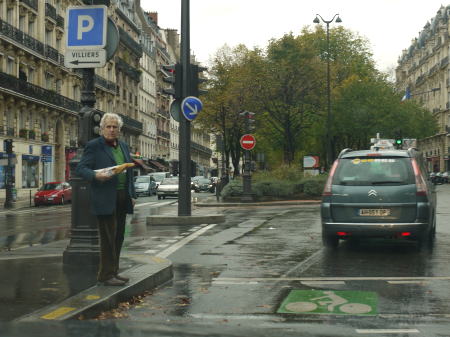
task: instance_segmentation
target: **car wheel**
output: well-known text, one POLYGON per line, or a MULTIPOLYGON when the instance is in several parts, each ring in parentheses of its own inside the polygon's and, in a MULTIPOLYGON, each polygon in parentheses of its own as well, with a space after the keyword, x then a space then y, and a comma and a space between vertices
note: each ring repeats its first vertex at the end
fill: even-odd
POLYGON ((337 248, 339 242, 339 238, 335 235, 326 234, 322 234, 322 239, 323 245, 327 248, 337 248))
POLYGON ((61 200, 60 204, 63 205, 65 204, 64 196, 61 196, 61 200))

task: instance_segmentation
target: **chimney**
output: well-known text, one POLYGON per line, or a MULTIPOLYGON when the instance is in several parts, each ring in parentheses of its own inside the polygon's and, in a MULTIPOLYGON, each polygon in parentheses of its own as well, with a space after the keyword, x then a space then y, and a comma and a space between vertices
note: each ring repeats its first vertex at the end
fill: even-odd
POLYGON ((155 22, 156 25, 158 25, 158 13, 156 12, 146 12, 146 13, 150 19, 154 22, 155 22))

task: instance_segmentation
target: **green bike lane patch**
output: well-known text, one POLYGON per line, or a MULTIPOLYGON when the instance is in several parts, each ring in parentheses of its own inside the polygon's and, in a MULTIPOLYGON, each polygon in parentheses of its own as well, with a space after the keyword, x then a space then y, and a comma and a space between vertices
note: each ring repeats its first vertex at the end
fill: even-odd
POLYGON ((326 314, 349 315, 360 315, 369 316, 377 314, 378 298, 376 292, 354 291, 315 290, 291 290, 278 309, 276 313, 305 314, 326 314))

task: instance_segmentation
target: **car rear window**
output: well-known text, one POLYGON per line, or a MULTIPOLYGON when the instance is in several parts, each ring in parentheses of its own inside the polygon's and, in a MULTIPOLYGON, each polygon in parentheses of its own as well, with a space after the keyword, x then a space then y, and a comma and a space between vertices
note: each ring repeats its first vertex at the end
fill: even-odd
POLYGON ((351 158, 344 158, 339 160, 339 164, 334 175, 332 184, 337 185, 360 186, 387 185, 399 185, 414 184, 415 180, 410 158, 394 157, 355 157, 351 158))

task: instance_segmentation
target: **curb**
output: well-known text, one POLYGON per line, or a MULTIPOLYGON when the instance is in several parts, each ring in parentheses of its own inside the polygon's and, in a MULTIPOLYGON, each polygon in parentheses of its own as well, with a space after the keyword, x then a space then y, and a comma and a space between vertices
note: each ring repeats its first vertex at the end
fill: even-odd
POLYGON ((209 203, 196 203, 195 205, 199 207, 235 207, 258 206, 277 206, 300 205, 317 205, 321 203, 321 200, 295 200, 293 201, 284 201, 262 202, 244 202, 240 203, 236 202, 209 203))
POLYGON ((120 302, 129 300, 133 297, 141 294, 147 290, 153 289, 173 278, 172 262, 166 259, 153 256, 136 255, 131 257, 141 264, 123 272, 130 278, 130 282, 126 285, 122 287, 97 285, 83 291, 67 299, 56 305, 51 305, 27 315, 17 318, 14 322, 58 321, 62 321, 72 319, 77 319, 81 314, 85 318, 92 318, 102 312, 116 308, 120 302), (151 263, 149 264, 148 258, 151 258, 151 263))
POLYGON ((225 222, 225 215, 202 215, 182 216, 168 215, 164 216, 156 215, 154 216, 148 216, 146 222, 147 225, 189 225, 212 224, 216 224, 225 222))

